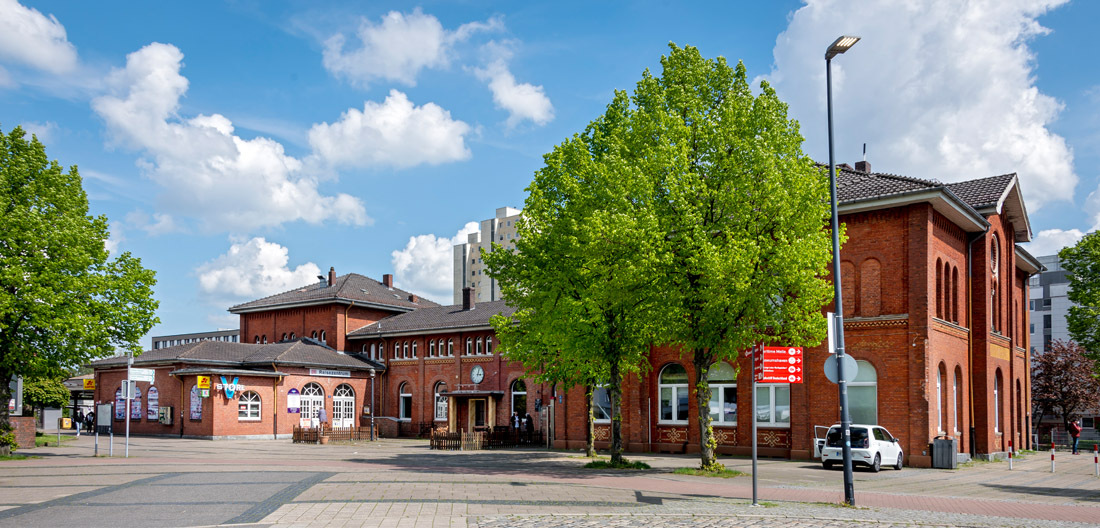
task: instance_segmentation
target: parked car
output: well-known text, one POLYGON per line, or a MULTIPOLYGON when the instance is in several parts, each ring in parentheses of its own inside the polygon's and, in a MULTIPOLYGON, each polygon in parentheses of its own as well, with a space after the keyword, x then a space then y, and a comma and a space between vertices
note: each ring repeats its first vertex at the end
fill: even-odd
MULTIPOLYGON (((878 425, 852 424, 850 428, 851 446, 851 453, 853 465, 863 465, 869 467, 873 472, 878 472, 884 462, 898 470, 902 470, 904 454, 898 439, 893 436, 884 428, 878 425)), ((829 469, 835 464, 843 464, 842 442, 841 425, 834 425, 829 428, 821 454, 822 463, 824 468, 829 469)))

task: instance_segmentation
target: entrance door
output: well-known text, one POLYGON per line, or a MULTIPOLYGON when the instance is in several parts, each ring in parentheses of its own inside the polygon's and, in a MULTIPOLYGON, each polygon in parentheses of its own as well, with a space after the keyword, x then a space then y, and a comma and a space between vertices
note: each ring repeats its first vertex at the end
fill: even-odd
POLYGON ((471 426, 471 430, 475 430, 486 426, 487 404, 486 400, 482 399, 474 399, 470 401, 470 407, 471 415, 469 418, 469 422, 471 426))
POLYGON ((301 396, 301 402, 300 427, 316 427, 318 423, 317 416, 318 411, 324 406, 324 390, 318 384, 310 382, 302 389, 301 396))
POLYGON ((355 398, 354 391, 348 384, 341 384, 334 392, 334 398, 332 427, 354 427, 355 423, 355 398))

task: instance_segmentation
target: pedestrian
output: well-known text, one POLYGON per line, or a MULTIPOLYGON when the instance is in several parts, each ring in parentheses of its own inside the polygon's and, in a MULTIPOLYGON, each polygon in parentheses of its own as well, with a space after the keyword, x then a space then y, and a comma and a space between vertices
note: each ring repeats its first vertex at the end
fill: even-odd
POLYGON ((328 418, 326 409, 323 406, 318 409, 317 416, 319 424, 322 429, 325 428, 328 418))
POLYGON ((1082 428, 1079 420, 1075 420, 1069 423, 1067 429, 1072 439, 1072 454, 1076 455, 1079 454, 1078 447, 1082 428))
POLYGON ((83 428, 84 416, 82 409, 77 409, 73 423, 73 427, 76 431, 76 436, 79 437, 81 433, 81 429, 83 428))
POLYGON ((529 444, 532 440, 534 429, 533 420, 530 414, 528 412, 524 418, 527 441, 529 444))
POLYGON ((514 432, 518 432, 520 427, 520 417, 518 411, 514 411, 511 420, 511 426, 514 432))
POLYGON ((94 432, 95 422, 95 411, 93 410, 88 413, 85 417, 85 426, 88 432, 90 433, 94 432))

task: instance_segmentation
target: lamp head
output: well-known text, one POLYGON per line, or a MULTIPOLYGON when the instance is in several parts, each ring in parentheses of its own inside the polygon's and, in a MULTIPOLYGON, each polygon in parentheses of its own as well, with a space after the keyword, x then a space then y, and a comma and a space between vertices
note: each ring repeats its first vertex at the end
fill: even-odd
POLYGON ((857 36, 840 36, 828 48, 825 55, 826 61, 837 55, 845 52, 857 43, 861 38, 857 36))

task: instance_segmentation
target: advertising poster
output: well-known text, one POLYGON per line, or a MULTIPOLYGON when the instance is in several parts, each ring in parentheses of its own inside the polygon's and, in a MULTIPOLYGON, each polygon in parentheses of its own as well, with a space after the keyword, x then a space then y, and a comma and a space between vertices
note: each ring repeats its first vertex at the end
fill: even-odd
POLYGON ((155 386, 151 386, 147 392, 147 419, 151 421, 157 420, 159 418, 158 414, 159 408, 159 391, 155 386))
POLYGON ((114 418, 117 420, 123 420, 125 417, 125 401, 122 394, 121 387, 116 390, 114 412, 114 418))
POLYGON ((202 398, 200 397, 198 385, 192 387, 190 398, 190 420, 202 420, 202 398))
POLYGON ((131 420, 139 420, 143 417, 141 411, 142 407, 141 403, 142 397, 140 388, 134 384, 135 389, 134 394, 130 402, 131 404, 131 420))
POLYGON ((287 413, 300 413, 300 408, 301 402, 300 395, 299 391, 295 388, 291 388, 288 392, 287 397, 287 413))

